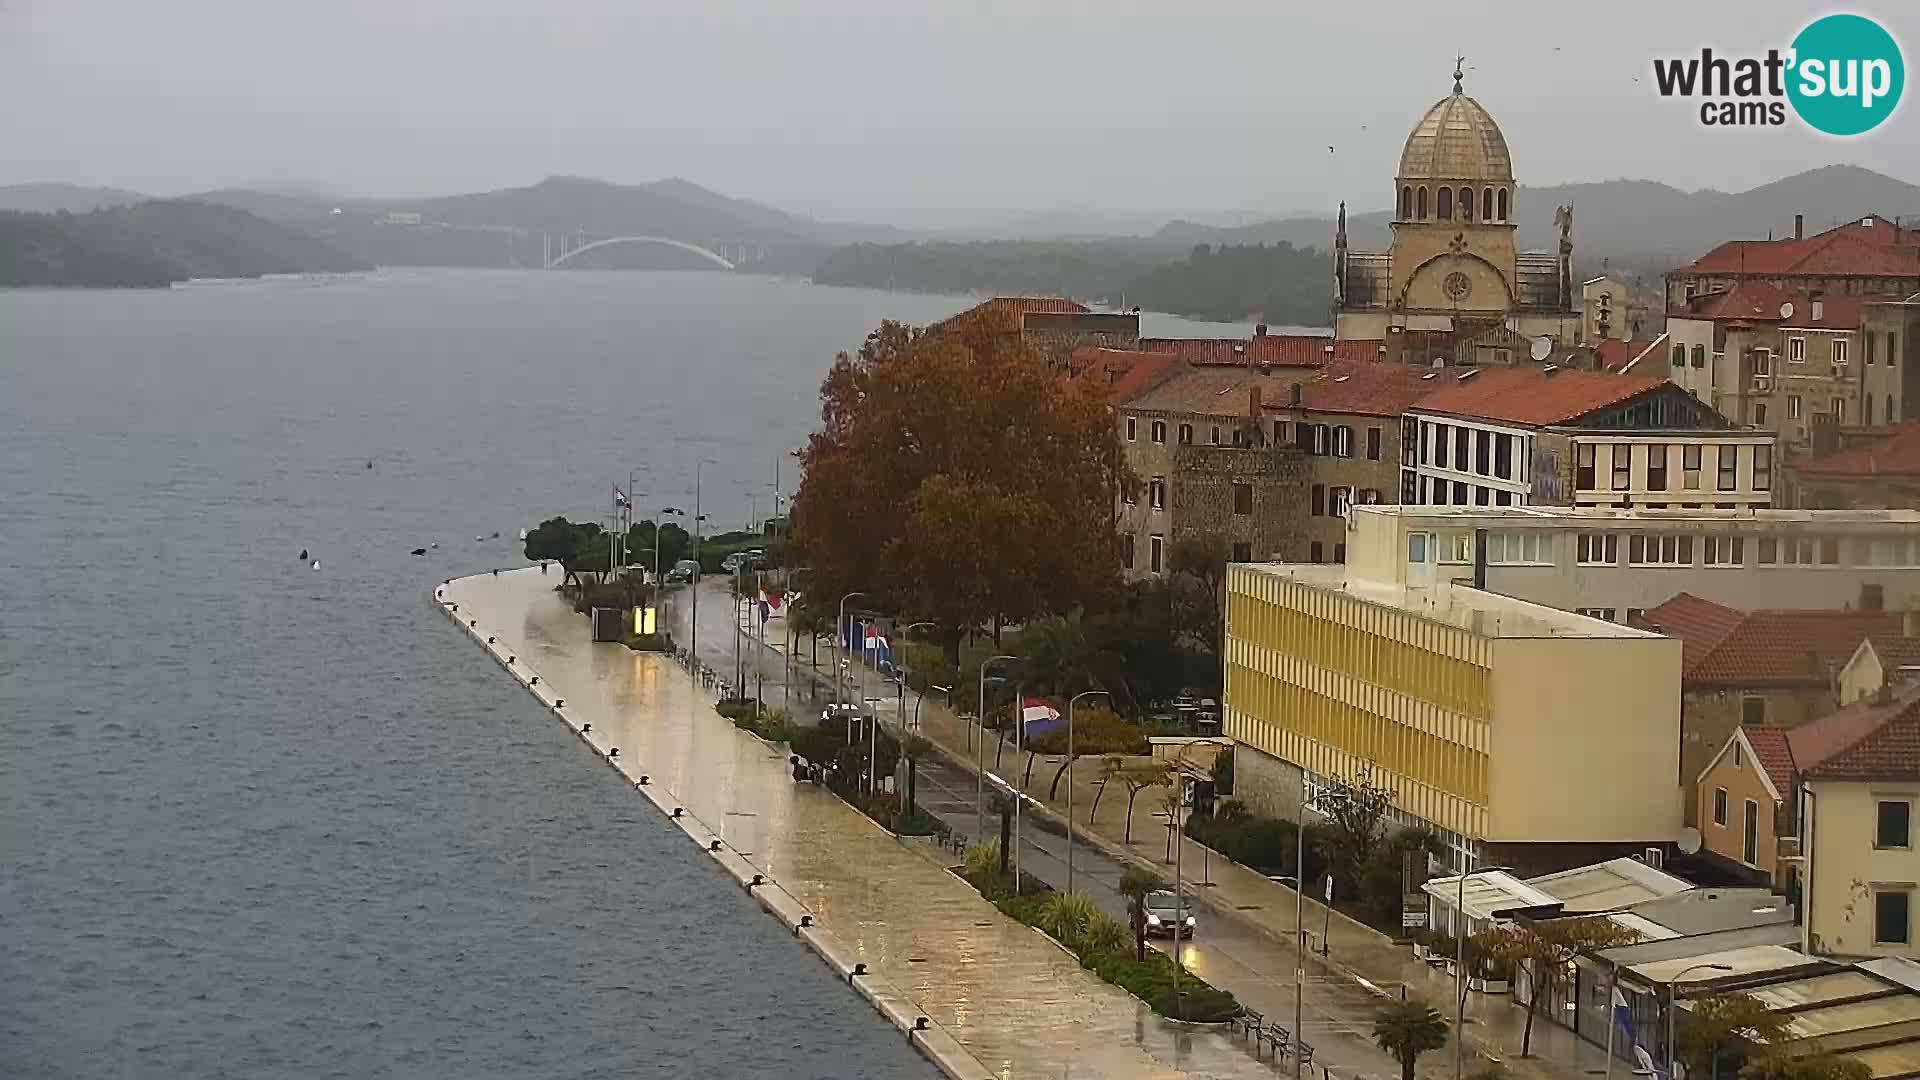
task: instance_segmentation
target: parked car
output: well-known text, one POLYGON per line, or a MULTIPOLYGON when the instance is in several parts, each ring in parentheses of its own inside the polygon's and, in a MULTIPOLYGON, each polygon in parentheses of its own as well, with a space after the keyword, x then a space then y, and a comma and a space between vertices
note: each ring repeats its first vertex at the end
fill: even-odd
POLYGON ((1194 909, 1188 898, 1170 891, 1156 891, 1146 895, 1143 902, 1145 913, 1145 933, 1149 936, 1172 936, 1177 926, 1182 939, 1192 936, 1197 927, 1194 909))
POLYGON ((697 580, 700 570, 699 565, 695 560, 684 559, 676 562, 666 576, 665 581, 670 584, 683 583, 689 583, 697 580))

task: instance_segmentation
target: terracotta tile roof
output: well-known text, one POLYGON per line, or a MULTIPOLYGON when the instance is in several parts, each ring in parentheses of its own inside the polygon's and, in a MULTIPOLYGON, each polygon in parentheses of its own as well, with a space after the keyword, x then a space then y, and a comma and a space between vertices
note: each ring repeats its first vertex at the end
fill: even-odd
POLYGON ((1687 682, 1727 685, 1827 683, 1867 637, 1900 633, 1901 613, 1895 612, 1806 610, 1753 611, 1684 673, 1687 682))
POLYGON ((1250 405, 1249 391, 1260 390, 1272 377, 1241 367, 1197 366, 1189 364, 1166 379, 1139 393, 1126 403, 1132 410, 1175 413, 1227 418, 1248 418, 1250 405))
POLYGON ((1628 340, 1609 338, 1602 341, 1594 349, 1597 369, 1608 372, 1620 372, 1663 341, 1667 335, 1663 334, 1656 338, 1639 338, 1628 340))
POLYGON ((1857 329, 1861 326, 1864 307, 1871 297, 1825 296, 1821 302, 1822 311, 1819 319, 1813 318, 1813 299, 1808 291, 1787 289, 1760 282, 1744 282, 1727 291, 1701 294, 1683 303, 1670 314, 1681 317, 1731 322, 1765 322, 1783 326, 1831 329, 1857 329))
POLYGON ((1683 591, 1659 605, 1646 611, 1636 624, 1683 641, 1683 673, 1688 675, 1720 645, 1745 619, 1745 613, 1704 599, 1683 591))
POLYGON ((1876 781, 1920 779, 1920 698, 1897 699, 1896 705, 1881 707, 1889 714, 1868 732, 1838 748, 1818 764, 1803 767, 1810 779, 1861 781, 1876 781))
POLYGON ((1788 737, 1788 729, 1744 724, 1741 730, 1753 752, 1756 762, 1765 772, 1777 791, 1784 797, 1791 791, 1794 783, 1795 761, 1788 737))
POLYGON ((1004 296, 992 298, 956 314, 929 327, 927 331, 937 333, 961 320, 982 315, 1005 316, 1018 328, 1024 315, 1031 313, 1077 314, 1089 313, 1091 309, 1077 302, 1061 297, 1004 296))
POLYGON ((1896 228, 1891 221, 1877 214, 1866 215, 1807 238, 1760 241, 1731 241, 1723 243, 1684 268, 1682 272, 1723 275, 1742 274, 1766 276, 1816 274, 1882 276, 1920 276, 1920 231, 1896 228))
POLYGON ((1902 635, 1873 635, 1869 637, 1875 653, 1884 669, 1920 666, 1920 640, 1902 635))
POLYGON ((1468 368, 1424 368, 1378 361, 1335 361, 1312 378, 1298 383, 1301 389, 1300 405, 1290 405, 1286 385, 1263 387, 1263 405, 1269 409, 1298 409, 1309 412, 1398 417, 1416 402, 1468 368))
POLYGON ((1376 359, 1382 342, 1376 339, 1335 340, 1325 335, 1261 334, 1246 338, 1141 338, 1141 350, 1176 354, 1196 365, 1269 364, 1274 366, 1316 368, 1338 360, 1362 361, 1376 359))
POLYGON ((1834 451, 1798 462, 1794 468, 1803 475, 1829 477, 1920 476, 1920 422, 1907 422, 1883 428, 1885 435, 1868 443, 1834 451))
POLYGON ((1185 365, 1179 357, 1168 354, 1090 346, 1083 346, 1072 351, 1070 363, 1073 385, 1102 397, 1111 405, 1126 402, 1157 383, 1174 368, 1185 365))
POLYGON ((1464 382, 1456 380, 1420 400, 1415 407, 1420 411, 1540 426, 1567 422, 1654 390, 1668 383, 1664 378, 1590 371, 1489 367, 1464 382))

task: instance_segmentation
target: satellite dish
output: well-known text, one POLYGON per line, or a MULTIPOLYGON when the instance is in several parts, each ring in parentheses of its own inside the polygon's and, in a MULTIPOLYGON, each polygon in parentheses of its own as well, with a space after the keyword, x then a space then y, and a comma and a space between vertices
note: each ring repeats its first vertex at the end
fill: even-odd
POLYGON ((1780 306, 1779 311, 1780 317, 1784 319, 1792 317, 1794 312, 1794 305, 1790 302, 1783 302, 1780 306))
POLYGON ((1686 827, 1682 831, 1677 842, 1677 846, 1680 852, 1687 855, 1697 854, 1702 848, 1702 835, 1696 827, 1686 827))
POLYGON ((1529 349, 1531 358, 1535 361, 1542 361, 1551 355, 1554 346, 1553 339, 1545 335, 1534 338, 1529 349))

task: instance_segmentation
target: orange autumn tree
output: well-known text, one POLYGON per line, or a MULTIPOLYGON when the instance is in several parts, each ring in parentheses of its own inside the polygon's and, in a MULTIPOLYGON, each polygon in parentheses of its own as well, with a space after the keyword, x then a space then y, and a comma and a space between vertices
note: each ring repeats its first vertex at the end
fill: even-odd
POLYGON ((1065 610, 1096 599, 1117 581, 1118 546, 1114 528, 1115 495, 1132 483, 1109 411, 1093 396, 1076 393, 1048 372, 1043 355, 1022 342, 1010 319, 985 313, 962 316, 928 332, 889 321, 870 334, 856 356, 840 355, 822 385, 822 426, 803 451, 804 474, 793 504, 792 539, 809 571, 807 590, 822 610, 833 611, 841 595, 857 590, 870 594, 864 606, 892 606, 907 616, 935 623, 948 658, 957 665, 961 640, 968 631, 1065 610))

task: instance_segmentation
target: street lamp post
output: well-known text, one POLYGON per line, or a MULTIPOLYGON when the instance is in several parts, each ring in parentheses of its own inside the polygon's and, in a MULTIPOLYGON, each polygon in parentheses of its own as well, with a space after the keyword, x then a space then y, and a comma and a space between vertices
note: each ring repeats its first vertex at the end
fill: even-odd
MULTIPOLYGON (((1300 813, 1296 821, 1296 866, 1295 886, 1296 898, 1295 941, 1296 950, 1295 983, 1294 1036, 1297 1040, 1303 1035, 1304 965, 1305 943, 1304 922, 1304 830, 1306 813, 1310 808, 1319 813, 1312 796, 1305 788, 1303 776, 1303 791, 1300 813)), ((1302 1080, 1302 1063, 1297 1053, 1294 1058, 1294 1080, 1302 1080)), ((1339 792, 1321 792, 1320 798, 1337 801, 1348 797, 1339 792)), ((1460 1037, 1456 1029, 1455 1040, 1460 1037)))
POLYGON ((653 540, 653 580, 655 616, 655 632, 659 634, 664 616, 662 600, 664 584, 660 572, 660 557, 663 528, 667 515, 684 516, 684 512, 678 507, 662 507, 655 522, 655 532, 653 540))
POLYGON ((1069 789, 1067 799, 1067 892, 1072 894, 1074 883, 1074 853, 1075 843, 1072 829, 1074 817, 1074 801, 1072 768, 1074 760, 1074 708, 1079 699, 1091 696, 1112 696, 1105 690, 1088 690, 1075 695, 1069 699, 1067 734, 1067 779, 1069 789))
POLYGON ((1669 982, 1669 996, 1667 1014, 1666 1044, 1665 1048, 1668 1068, 1666 1075, 1670 1078, 1674 1076, 1677 997, 1679 986, 1687 974, 1694 971, 1705 970, 1729 972, 1734 969, 1729 965, 1717 963, 1705 963, 1688 966, 1674 975, 1669 982))
POLYGON ((986 774, 986 766, 984 748, 984 689, 988 668, 996 663, 1016 661, 1018 657, 1002 654, 992 656, 983 660, 979 669, 978 710, 976 717, 977 736, 976 745, 977 753, 976 842, 980 842, 985 830, 984 807, 984 778, 986 774))
POLYGON ((845 630, 846 603, 855 596, 865 597, 869 594, 862 591, 852 591, 844 595, 839 602, 835 631, 836 647, 840 655, 840 668, 836 672, 834 705, 840 704, 843 673, 847 667, 847 646, 844 638, 845 630))

